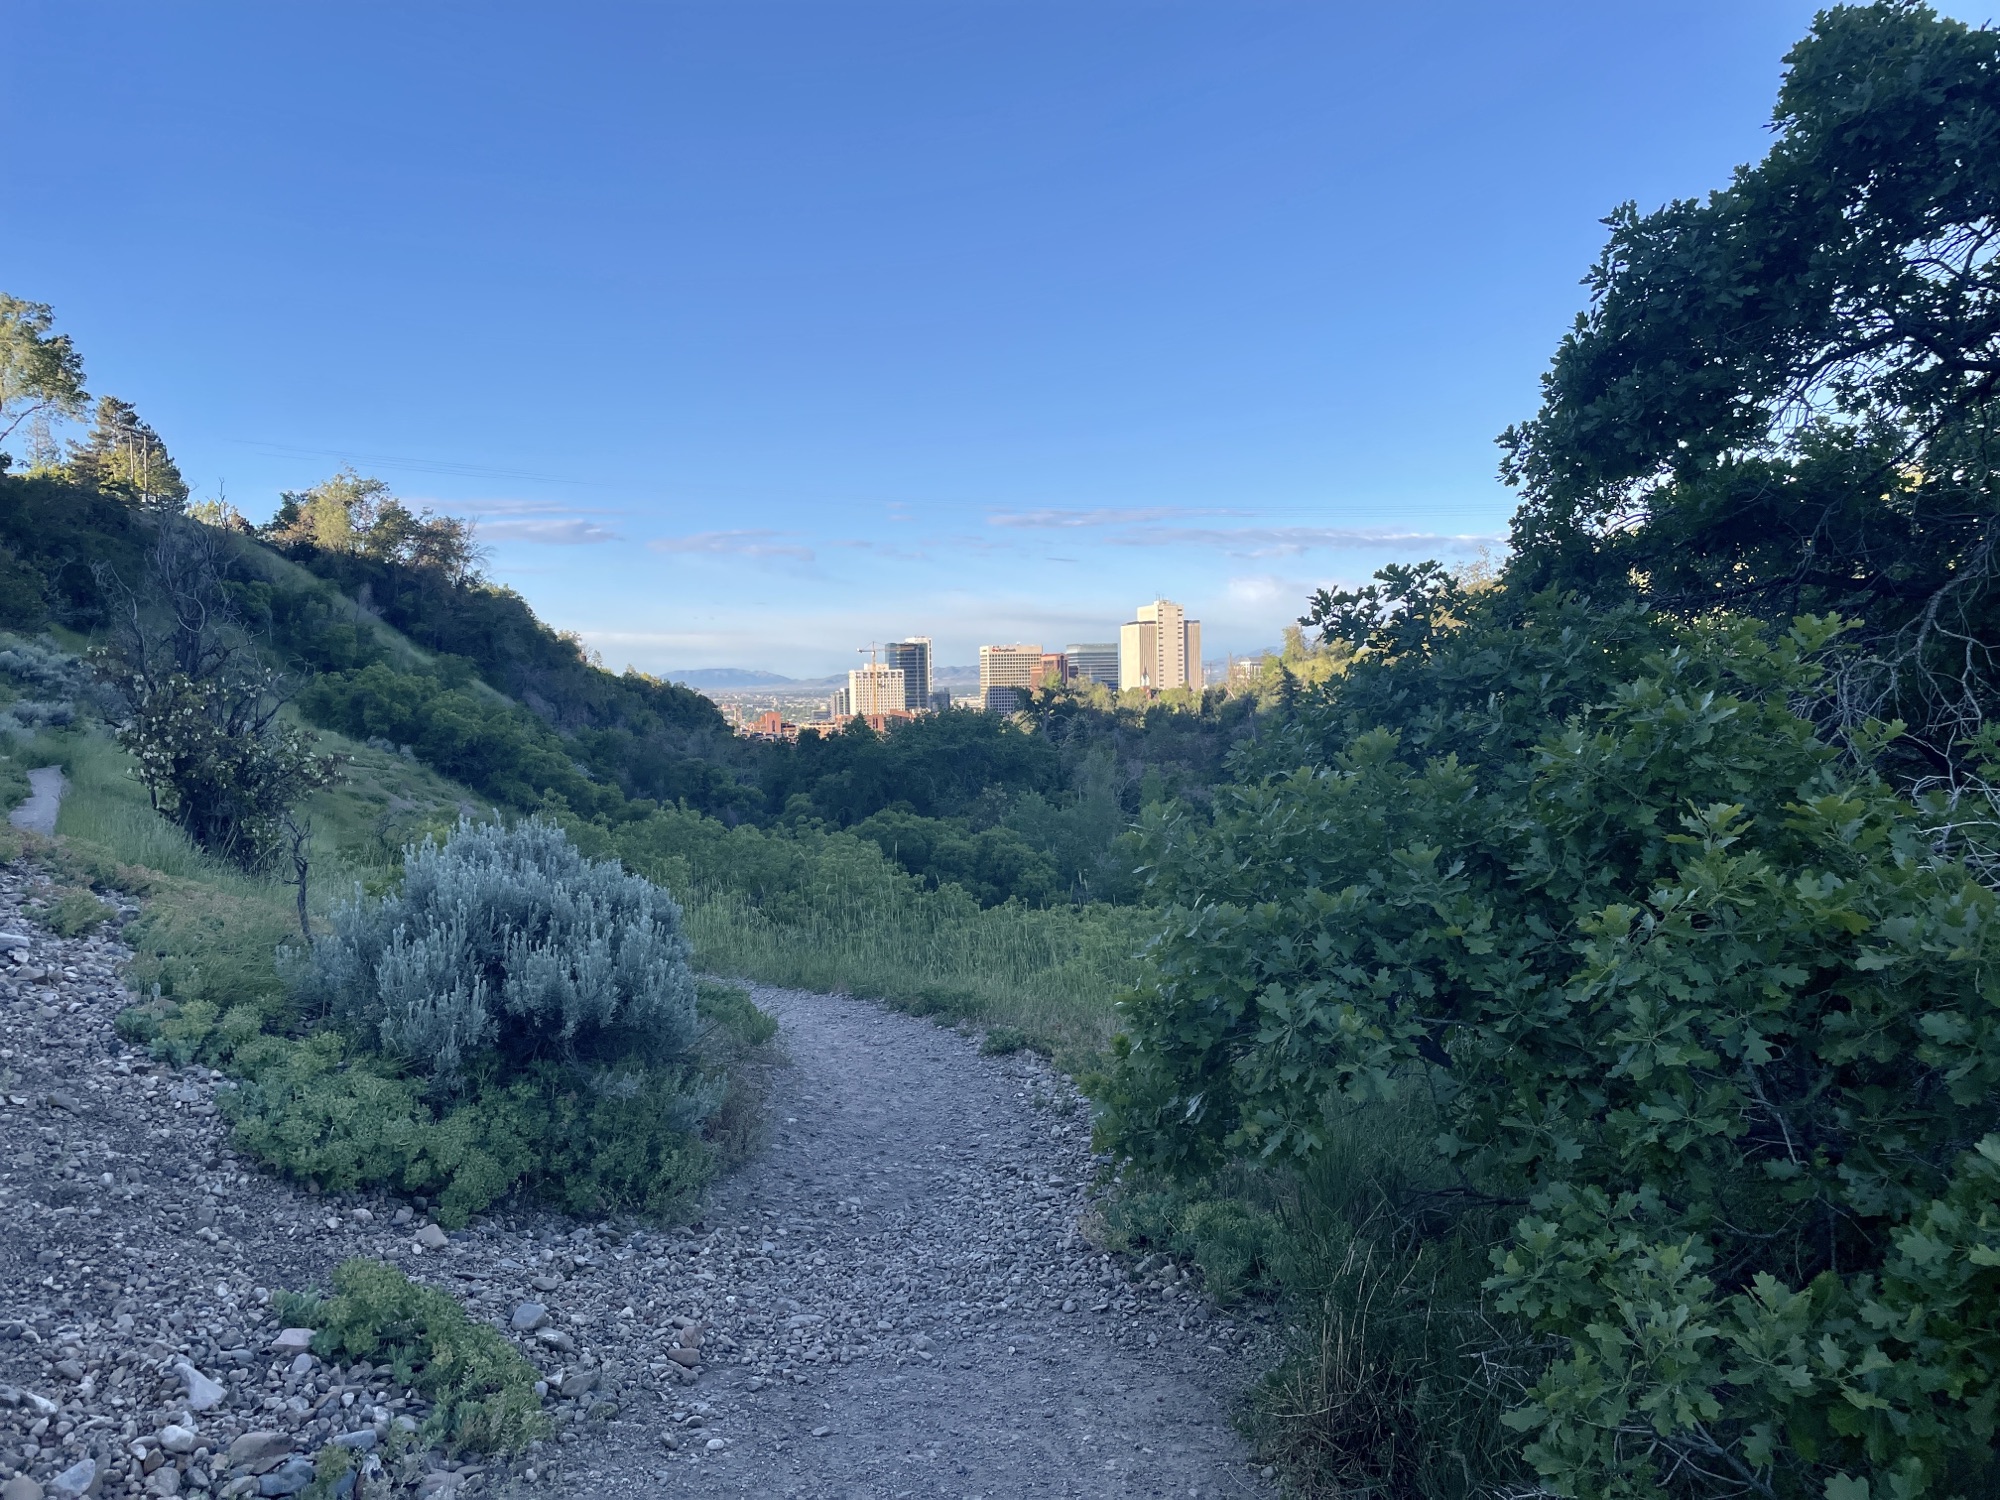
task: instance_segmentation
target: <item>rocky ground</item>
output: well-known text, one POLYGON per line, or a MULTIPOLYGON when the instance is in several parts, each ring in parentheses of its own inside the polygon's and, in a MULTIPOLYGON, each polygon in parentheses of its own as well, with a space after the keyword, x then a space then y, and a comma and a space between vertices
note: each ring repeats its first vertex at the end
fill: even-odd
POLYGON ((54 939, 25 905, 47 880, 18 864, 0 871, 0 1380, 0 1500, 109 1495, 277 1496, 302 1492, 314 1479, 310 1456, 331 1440, 364 1455, 363 1495, 408 1489, 435 1500, 458 1494, 878 1496, 1208 1496, 1268 1490, 1227 1423, 1227 1403, 1270 1358, 1270 1331, 1218 1315, 1171 1263, 1130 1268, 1084 1238, 1096 1172, 1084 1109, 1068 1083, 1030 1055, 983 1057, 974 1037, 842 998, 760 990, 791 1062, 774 1073, 770 1148, 716 1189, 703 1223, 660 1232, 509 1211, 447 1236, 417 1200, 316 1196, 265 1176, 230 1149, 214 1098, 227 1081, 200 1069, 174 1071, 116 1038, 125 951, 114 936, 54 939), (349 1255, 377 1256, 457 1295, 475 1315, 507 1329, 544 1374, 557 1436, 512 1463, 451 1462, 396 1440, 425 1416, 422 1400, 367 1365, 331 1369, 284 1339, 266 1304, 271 1289, 318 1286, 349 1255))

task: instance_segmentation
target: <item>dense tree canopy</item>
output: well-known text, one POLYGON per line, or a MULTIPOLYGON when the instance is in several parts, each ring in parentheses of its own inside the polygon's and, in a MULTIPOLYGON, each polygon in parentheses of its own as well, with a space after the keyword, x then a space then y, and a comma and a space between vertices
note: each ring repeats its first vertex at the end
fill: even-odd
POLYGON ((1611 216, 1608 245, 1588 280, 1591 300, 1545 375, 1542 410, 1504 436, 1506 477, 1524 492, 1514 526, 1515 576, 1530 587, 1577 586, 1599 597, 1628 591, 1680 614, 1721 607, 1772 615, 1825 610, 1858 618, 1877 669, 1853 712, 1903 713, 1934 758, 1993 707, 1997 677, 1987 649, 2000 625, 1995 547, 2000 325, 2000 34, 1941 19, 1922 4, 1882 3, 1827 11, 1788 57, 1770 154, 1708 198, 1641 213, 1630 203, 1611 216))
POLYGON ((178 512, 186 503, 190 490, 157 432, 140 418, 131 404, 112 396, 101 396, 96 404, 92 427, 82 440, 71 445, 65 470, 79 484, 148 508, 178 512))
MULTIPOLYGON (((5 443, 25 424, 73 417, 81 411, 86 398, 81 357, 68 335, 53 333, 53 313, 49 305, 24 301, 0 291, 0 443, 5 443)), ((7 456, 0 453, 0 473, 7 467, 7 456)))

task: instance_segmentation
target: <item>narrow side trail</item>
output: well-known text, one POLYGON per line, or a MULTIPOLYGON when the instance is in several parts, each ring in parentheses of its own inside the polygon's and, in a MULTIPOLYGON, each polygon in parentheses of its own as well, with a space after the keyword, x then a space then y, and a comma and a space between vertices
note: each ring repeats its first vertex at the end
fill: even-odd
POLYGON ((60 766, 47 766, 28 771, 31 794, 9 813, 9 822, 14 827, 46 837, 53 837, 62 799, 67 789, 67 783, 60 766))
POLYGON ((609 1446, 572 1473, 574 1494, 660 1494, 664 1483, 693 1494, 833 1497, 1222 1496, 1263 1491, 1228 1420, 1228 1405, 1269 1358, 1268 1335, 1215 1316, 1198 1292, 1156 1279, 1135 1286, 1077 1232, 1092 1193, 1088 1114, 1069 1083, 1033 1056, 982 1057, 976 1038, 842 997, 758 989, 757 1003, 779 1017, 792 1064, 776 1077, 770 1151, 719 1189, 704 1225, 714 1247, 709 1319, 745 1363, 712 1365, 700 1385, 661 1414, 680 1451, 643 1456, 609 1446))

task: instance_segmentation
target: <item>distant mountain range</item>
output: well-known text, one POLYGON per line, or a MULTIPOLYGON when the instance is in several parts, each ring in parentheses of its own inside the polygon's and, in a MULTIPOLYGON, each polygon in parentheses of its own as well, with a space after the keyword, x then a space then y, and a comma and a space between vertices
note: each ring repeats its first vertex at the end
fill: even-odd
POLYGON ((676 671, 665 674, 669 680, 697 689, 706 688, 750 688, 768 686, 773 687, 797 685, 798 680, 779 674, 758 670, 735 668, 710 668, 685 671, 676 671))
MULTIPOLYGON (((797 689, 802 690, 824 689, 830 691, 847 683, 844 675, 807 679, 800 679, 762 670, 721 667, 668 672, 664 675, 670 680, 697 690, 797 689)), ((979 669, 975 666, 943 666, 933 670, 933 685, 939 687, 977 685, 979 669)))

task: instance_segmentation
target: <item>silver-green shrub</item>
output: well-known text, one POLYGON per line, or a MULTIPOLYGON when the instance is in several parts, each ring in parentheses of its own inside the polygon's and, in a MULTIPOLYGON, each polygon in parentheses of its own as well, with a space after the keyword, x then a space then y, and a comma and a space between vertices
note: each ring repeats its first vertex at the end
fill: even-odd
POLYGON ((378 898, 357 897, 333 913, 332 932, 289 960, 290 975, 301 1001, 342 1023, 370 1029, 384 1051, 415 1065, 447 1090, 457 1088, 472 1068, 497 1077, 513 1076, 543 1062, 577 1063, 608 1072, 670 1063, 683 1056, 697 1037, 696 994, 679 907, 664 891, 613 862, 586 859, 561 830, 536 818, 511 827, 463 822, 442 847, 432 840, 406 850, 401 892, 378 898))

